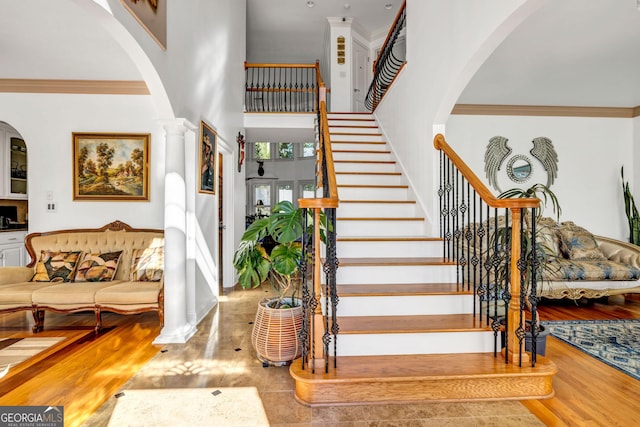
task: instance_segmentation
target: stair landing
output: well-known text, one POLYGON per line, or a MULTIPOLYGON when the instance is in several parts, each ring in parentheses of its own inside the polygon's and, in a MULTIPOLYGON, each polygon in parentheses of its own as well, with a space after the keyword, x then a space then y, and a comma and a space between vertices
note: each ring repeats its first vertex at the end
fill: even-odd
POLYGON ((384 356, 348 356, 330 360, 331 368, 327 374, 323 367, 316 367, 314 374, 308 366, 301 370, 301 358, 294 361, 290 367, 290 373, 296 382, 295 397, 300 403, 311 406, 399 403, 434 401, 518 400, 551 398, 553 394, 552 377, 556 372, 556 365, 544 357, 538 356, 535 368, 506 364, 501 356, 494 357, 493 353, 469 353, 464 354, 406 355, 384 356), (338 367, 332 368, 335 360, 338 367))

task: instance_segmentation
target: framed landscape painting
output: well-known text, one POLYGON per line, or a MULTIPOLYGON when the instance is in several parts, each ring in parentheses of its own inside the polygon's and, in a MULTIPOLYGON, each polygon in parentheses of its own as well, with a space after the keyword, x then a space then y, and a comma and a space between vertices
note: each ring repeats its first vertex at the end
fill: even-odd
POLYGON ((198 191, 204 193, 215 194, 216 172, 217 142, 217 135, 211 126, 201 120, 200 131, 200 140, 198 169, 199 173, 199 184, 198 191))
POLYGON ((73 133, 73 200, 135 201, 149 201, 149 166, 150 134, 100 133, 73 133))

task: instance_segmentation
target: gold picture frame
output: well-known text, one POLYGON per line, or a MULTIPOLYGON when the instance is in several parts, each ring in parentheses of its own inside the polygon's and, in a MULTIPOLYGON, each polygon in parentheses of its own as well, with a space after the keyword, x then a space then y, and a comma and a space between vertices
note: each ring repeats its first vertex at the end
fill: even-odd
POLYGON ((132 201, 149 201, 149 170, 150 148, 150 134, 134 133, 74 133, 72 138, 73 148, 73 200, 132 201))
POLYGON ((159 45, 165 51, 167 47, 167 0, 120 0, 121 3, 147 32, 159 45))
POLYGON ((200 127, 200 141, 198 155, 198 169, 199 181, 198 190, 200 193, 215 194, 217 175, 217 134, 212 126, 201 120, 200 127))

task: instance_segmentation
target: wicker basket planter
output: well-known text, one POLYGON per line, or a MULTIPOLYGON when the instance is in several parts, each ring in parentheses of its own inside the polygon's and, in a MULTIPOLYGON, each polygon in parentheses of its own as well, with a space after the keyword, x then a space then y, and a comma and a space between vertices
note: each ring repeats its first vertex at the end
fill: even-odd
POLYGON ((258 357, 261 361, 276 365, 284 365, 301 356, 302 347, 298 335, 302 325, 302 311, 301 300, 296 300, 299 306, 291 308, 275 309, 268 306, 273 299, 264 299, 259 302, 252 333, 252 344, 257 353, 258 357))

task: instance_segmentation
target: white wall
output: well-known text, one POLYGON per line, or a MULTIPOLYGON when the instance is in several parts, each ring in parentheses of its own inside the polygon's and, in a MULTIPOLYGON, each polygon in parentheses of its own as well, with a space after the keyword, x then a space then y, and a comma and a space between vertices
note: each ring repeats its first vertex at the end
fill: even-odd
MULTIPOLYGON (((235 0, 176 2, 168 2, 167 19, 167 48, 164 52, 145 32, 117 0, 109 0, 113 13, 139 42, 153 64, 161 79, 176 117, 184 118, 197 126, 203 119, 217 131, 220 144, 224 144, 230 156, 237 156, 236 136, 243 128, 244 72, 243 67, 246 50, 246 3, 235 0)), ((196 271, 198 314, 199 318, 206 311, 211 298, 210 291, 216 292, 218 284, 206 279, 210 272, 217 272, 218 247, 218 197, 208 194, 196 193, 195 198, 196 236, 202 236, 205 247, 198 247, 199 252, 205 255, 197 267, 202 271, 196 271)), ((231 262, 232 250, 236 247, 244 228, 244 207, 245 195, 244 176, 226 167, 225 172, 226 193, 233 208, 227 207, 225 238, 224 287, 235 285, 235 276, 231 262)), ((196 131, 196 141, 186 141, 191 144, 198 144, 199 136, 196 131)), ((196 174, 195 169, 186 172, 196 174)))
POLYGON ((434 224, 438 219, 433 202, 437 152, 433 147, 434 126, 442 125, 462 90, 482 62, 516 24, 545 0, 522 0, 506 2, 499 0, 476 1, 464 0, 407 0, 407 23, 406 28, 407 64, 376 110, 375 114, 410 182, 417 192, 418 202, 422 204, 434 224))
POLYGON ((28 149, 29 232, 70 228, 97 227, 118 219, 134 227, 163 229, 164 193, 164 133, 156 118, 155 110, 149 96, 25 94, 0 93, 0 118, 15 128, 25 139, 28 149), (73 201, 72 172, 72 132, 122 132, 151 133, 150 157, 150 202, 115 202, 73 201), (53 200, 57 205, 57 211, 52 213, 45 211, 48 191, 53 192, 53 200))
MULTIPOLYGON (((558 156, 558 175, 551 188, 558 197, 562 210, 561 221, 572 221, 596 234, 626 240, 628 233, 621 187, 620 169, 624 164, 626 172, 632 170, 635 161, 628 155, 633 151, 633 120, 616 118, 544 117, 452 115, 446 125, 446 140, 471 168, 480 179, 497 195, 497 191, 488 184, 484 168, 484 156, 489 139, 497 135, 507 137, 514 154, 525 154, 532 158, 528 151, 533 148, 532 139, 539 136, 545 136, 551 139, 558 156)), ((554 216, 550 208, 544 212, 545 216, 554 216)), ((536 182, 528 182, 526 187, 536 182)), ((629 172, 624 175, 630 179, 629 172)))

